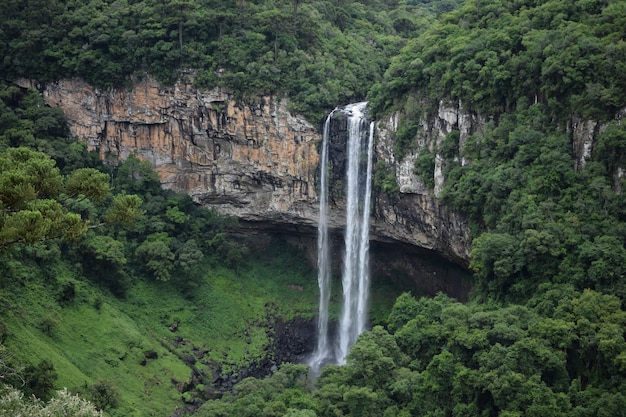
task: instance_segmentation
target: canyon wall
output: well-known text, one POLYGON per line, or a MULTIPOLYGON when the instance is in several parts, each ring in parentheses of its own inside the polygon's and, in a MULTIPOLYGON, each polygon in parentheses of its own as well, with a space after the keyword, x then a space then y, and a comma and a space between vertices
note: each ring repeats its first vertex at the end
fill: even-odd
MULTIPOLYGON (((123 159, 133 153, 150 162, 159 174, 164 187, 191 195, 197 203, 240 218, 246 226, 315 235, 318 213, 317 185, 319 160, 320 128, 289 112, 287 100, 261 96, 253 102, 238 101, 220 89, 206 91, 195 89, 191 79, 182 79, 174 87, 163 87, 149 77, 134 84, 133 89, 117 90, 100 90, 74 78, 44 85, 35 85, 32 81, 20 80, 18 84, 39 89, 49 105, 62 108, 66 113, 72 134, 104 155, 111 154, 123 159)), ((415 246, 464 266, 469 262, 469 230, 463 218, 447 211, 412 172, 413 154, 398 162, 393 155, 393 134, 396 122, 393 118, 377 123, 376 144, 376 158, 396 166, 401 193, 390 196, 376 192, 371 234, 372 239, 385 243, 398 242, 415 246)), ((429 122, 426 140, 437 140, 452 129, 459 129, 462 112, 443 109, 437 120, 429 122)), ((335 196, 331 209, 330 228, 339 235, 344 225, 342 196, 335 196)), ((474 129, 469 123, 466 130, 474 129)))

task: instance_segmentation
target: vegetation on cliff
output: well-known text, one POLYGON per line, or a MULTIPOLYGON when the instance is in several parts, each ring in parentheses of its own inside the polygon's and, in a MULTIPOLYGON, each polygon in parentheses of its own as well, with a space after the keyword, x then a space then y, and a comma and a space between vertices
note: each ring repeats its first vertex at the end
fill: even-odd
POLYGON ((610 120, 623 108, 626 82, 622 75, 626 68, 626 47, 623 31, 626 20, 626 6, 623 2, 607 0, 589 1, 508 1, 468 1, 455 11, 445 15, 419 36, 411 40, 393 60, 382 81, 371 92, 372 106, 379 111, 406 102, 407 96, 417 94, 421 97, 463 104, 464 108, 488 116, 494 116, 536 103, 546 104, 545 109, 554 122, 561 122, 575 114, 591 120, 610 120))
POLYGON ((91 415, 89 406, 73 397, 76 393, 112 416, 165 415, 213 395, 215 380, 241 377, 239 373, 273 357, 272 334, 265 331, 278 319, 287 321, 299 314, 309 318, 316 310, 315 275, 299 261, 297 253, 279 242, 261 242, 233 237, 237 221, 197 207, 190 198, 162 190, 157 177, 148 164, 132 156, 122 163, 103 164, 81 144, 69 139, 63 114, 46 106, 38 93, 2 83, 0 87, 0 162, 0 210, 0 270, 0 415, 45 415, 61 403, 72 416, 91 415), (70 389, 55 396, 54 389, 70 389), (32 402, 32 395, 47 403, 32 402))
POLYGON ((331 416, 387 417, 392 416, 570 416, 624 415, 625 396, 626 344, 621 336, 626 320, 619 298, 589 290, 577 294, 571 287, 563 286, 539 293, 525 305, 502 306, 495 303, 460 303, 442 295, 418 300, 406 293, 398 298, 385 328, 378 326, 363 334, 352 348, 345 366, 326 366, 312 389, 303 366, 284 367, 269 379, 261 380, 249 378, 235 386, 235 395, 204 404, 196 415, 200 417, 277 415, 294 417, 331 416))
MULTIPOLYGON (((403 114, 396 147, 402 153, 411 148, 416 150, 419 120, 438 106, 439 102, 461 103, 463 111, 480 115, 488 120, 481 131, 474 132, 463 144, 459 144, 459 131, 452 131, 435 151, 444 159, 443 172, 446 181, 442 197, 449 207, 468 216, 474 229, 472 265, 478 279, 477 295, 519 301, 527 300, 545 282, 570 283, 580 290, 590 288, 624 298, 623 265, 625 260, 622 168, 625 164, 626 129, 621 121, 626 102, 626 84, 623 76, 626 54, 623 28, 626 21, 626 3, 610 1, 577 1, 507 2, 471 2, 445 16, 406 46, 392 62, 381 83, 372 89, 371 98, 377 110, 398 110, 403 114), (595 123, 594 142, 583 162, 579 160, 573 130, 586 121, 595 123), (411 135, 399 135, 408 129, 411 135)), ((414 169, 429 182, 433 178, 435 159, 431 151, 421 151, 414 169)))
MULTIPOLYGON (((83 145, 69 138, 63 113, 47 106, 37 92, 0 82, 0 209, 0 234, 3 238, 0 248, 0 416, 65 414, 73 416, 93 416, 94 406, 111 416, 169 415, 177 410, 193 409, 206 400, 218 396, 245 376, 267 374, 273 366, 306 349, 305 340, 290 340, 291 319, 306 323, 317 311, 317 283, 315 274, 302 259, 302 253, 281 241, 246 236, 240 232, 236 220, 196 206, 189 197, 164 191, 149 164, 132 155, 123 162, 112 159, 104 164, 83 145), (142 204, 122 205, 121 211, 116 203, 128 199, 142 204), (67 215, 77 227, 67 229, 63 220, 67 215)), ((396 294, 385 285, 373 298, 379 316, 385 318, 396 294)))

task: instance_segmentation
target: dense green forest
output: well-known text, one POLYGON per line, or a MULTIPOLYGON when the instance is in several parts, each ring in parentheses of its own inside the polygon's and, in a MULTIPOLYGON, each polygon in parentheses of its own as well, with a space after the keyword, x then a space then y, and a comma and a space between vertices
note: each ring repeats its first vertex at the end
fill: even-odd
POLYGON ((71 76, 79 76, 96 86, 113 87, 128 85, 134 77, 141 77, 148 73, 165 83, 172 83, 186 69, 195 69, 197 83, 203 87, 226 86, 239 95, 246 95, 249 99, 261 93, 290 96, 293 110, 318 119, 338 104, 364 98, 370 85, 381 77, 391 58, 411 38, 423 31, 437 14, 452 9, 460 0, 419 1, 415 0, 376 0, 361 2, 346 0, 322 1, 300 0, 94 0, 86 1, 36 0, 10 0, 4 4, 0 28, 0 72, 9 80, 19 76, 33 78, 43 82, 71 76))
MULTIPOLYGON (((136 158, 103 164, 82 145, 69 139, 63 114, 44 105, 37 93, 6 84, 0 89, 0 208, 0 305, 0 383, 18 388, 0 393, 0 416, 13 415, 22 407, 54 409, 58 403, 28 403, 31 393, 47 402, 55 390, 67 386, 71 391, 57 394, 73 415, 95 415, 92 404, 112 415, 167 415, 183 403, 203 402, 197 416, 626 416, 626 220, 623 173, 626 162, 626 129, 621 121, 626 103, 626 2, 606 0, 354 1, 173 1, 23 1, 6 1, 0 21, 0 71, 8 81, 21 76, 44 82, 75 75, 103 88, 123 86, 149 73, 165 84, 193 69, 200 87, 223 86, 246 98, 268 93, 289 96, 293 109, 318 121, 330 107, 368 97, 374 115, 401 114, 395 145, 397 156, 419 151, 414 171, 431 187, 436 153, 444 159, 445 184, 441 197, 448 207, 468 217, 472 230, 471 266, 476 282, 470 302, 462 304, 443 295, 432 298, 401 294, 387 318, 359 338, 344 367, 329 366, 312 382, 304 365, 283 364, 269 379, 245 378, 221 396, 210 390, 213 361, 198 362, 194 382, 184 360, 190 349, 158 342, 173 339, 168 326, 180 322, 181 334, 197 348, 209 337, 219 347, 207 354, 229 372, 262 356, 266 335, 246 327, 245 320, 267 321, 266 301, 271 294, 277 305, 293 307, 272 315, 314 314, 315 290, 308 288, 296 307, 286 285, 303 285, 314 273, 295 262, 297 255, 282 247, 257 263, 254 242, 241 242, 235 221, 195 207, 189 198, 162 191, 151 168, 136 158), (457 104, 487 121, 461 145, 459 132, 453 130, 436 149, 419 147, 420 118, 434 114, 440 101, 457 104), (583 164, 577 163, 571 130, 575 120, 598 122, 595 141, 583 164), (85 321, 120 329, 96 337, 85 321), (136 366, 152 350, 159 358, 136 366), (189 383, 189 388, 172 387, 168 379, 189 383), (68 356, 62 341, 75 338, 68 356)), ((388 180, 384 192, 399 192, 388 180)))

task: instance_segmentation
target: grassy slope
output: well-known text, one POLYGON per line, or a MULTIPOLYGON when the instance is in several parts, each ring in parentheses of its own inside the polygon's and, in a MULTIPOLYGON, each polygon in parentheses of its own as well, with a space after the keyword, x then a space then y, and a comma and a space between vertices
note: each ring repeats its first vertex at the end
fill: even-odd
MULTIPOLYGON (((108 411, 111 416, 164 416, 183 405, 174 381, 190 380, 191 370, 178 356, 191 353, 191 345, 208 351, 207 356, 221 363, 224 371, 231 371, 259 357, 267 341, 264 325, 269 311, 286 318, 298 315, 311 317, 316 314, 318 293, 315 272, 306 267, 299 253, 283 245, 272 245, 272 249, 264 254, 255 254, 238 272, 220 267, 207 266, 204 282, 196 292, 193 301, 183 298, 173 283, 160 283, 149 280, 137 280, 123 300, 110 296, 82 278, 67 264, 46 265, 45 269, 13 263, 13 273, 21 277, 20 284, 1 287, 0 297, 8 308, 0 311, 0 317, 7 324, 10 334, 4 345, 21 361, 36 364, 45 358, 52 361, 58 374, 57 386, 73 389, 102 380, 109 380, 122 392, 119 408, 108 411), (62 307, 57 300, 59 283, 74 282, 77 296, 69 305, 62 307), (188 342, 171 352, 167 349, 178 335, 188 342), (146 365, 141 365, 146 351, 156 351, 159 359, 148 359, 146 365), (175 321, 180 324, 174 334, 168 327, 175 321)), ((397 294, 385 286, 374 301, 376 316, 380 314, 397 294)), ((206 366, 196 362, 198 368, 206 366)))

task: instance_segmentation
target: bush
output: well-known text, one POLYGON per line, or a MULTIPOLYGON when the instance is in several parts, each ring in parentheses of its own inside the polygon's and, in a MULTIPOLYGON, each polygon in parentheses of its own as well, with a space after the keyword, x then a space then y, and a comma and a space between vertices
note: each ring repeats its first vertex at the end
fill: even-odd
POLYGON ((116 388, 110 380, 101 380, 88 387, 86 395, 93 404, 100 410, 107 410, 113 408, 117 408, 119 404, 119 400, 121 396, 120 391, 116 388))
POLYGON ((60 290, 57 296, 57 301, 60 305, 64 307, 70 305, 74 300, 76 296, 76 291, 75 286, 73 282, 67 282, 62 285, 60 290))
POLYGON ((37 398, 43 400, 49 400, 53 388, 58 376, 51 361, 47 360, 43 360, 37 366, 31 365, 25 368, 24 375, 26 383, 24 387, 24 391, 28 396, 33 395, 37 398))
POLYGON ((435 155, 428 150, 429 149, 424 148, 420 153, 418 157, 415 162, 414 173, 419 176, 422 181, 431 189, 433 189, 435 184, 434 182, 435 162, 435 155))
POLYGON ((382 160, 377 162, 375 171, 374 182, 375 186, 381 190, 388 195, 398 194, 400 190, 398 185, 396 176, 394 172, 388 172, 388 169, 385 164, 382 160))
POLYGON ((90 402, 70 393, 65 389, 57 392, 55 396, 47 404, 38 400, 33 401, 25 400, 23 393, 11 387, 7 387, 4 391, 0 391, 0 416, 17 416, 40 417, 58 416, 73 417, 102 417, 102 412, 98 411, 90 402))

